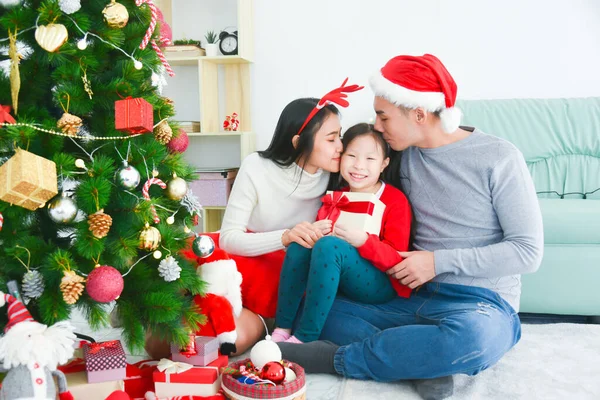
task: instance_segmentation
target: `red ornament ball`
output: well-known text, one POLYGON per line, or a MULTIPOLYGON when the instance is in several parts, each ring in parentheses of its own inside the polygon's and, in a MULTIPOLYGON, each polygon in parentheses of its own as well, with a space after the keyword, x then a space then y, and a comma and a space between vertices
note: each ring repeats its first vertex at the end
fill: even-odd
POLYGON ((177 153, 181 153, 185 152, 189 144, 189 138, 187 133, 183 129, 179 129, 178 136, 171 139, 167 145, 168 149, 172 152, 177 153))
POLYGON ((286 374, 286 372, 284 367, 280 362, 272 361, 265 364, 260 373, 260 378, 271 381, 276 384, 280 384, 284 382, 286 374))
POLYGON ((122 292, 124 287, 124 283, 123 278, 120 272, 111 266, 101 266, 96 268, 89 274, 87 279, 86 290, 92 299, 100 303, 108 303, 118 298, 122 292))

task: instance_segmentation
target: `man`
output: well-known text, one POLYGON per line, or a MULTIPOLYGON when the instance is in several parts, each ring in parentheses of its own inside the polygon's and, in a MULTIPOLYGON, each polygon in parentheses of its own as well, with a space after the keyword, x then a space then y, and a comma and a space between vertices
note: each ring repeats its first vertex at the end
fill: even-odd
POLYGON ((410 299, 397 298, 387 304, 369 305, 355 303, 341 297, 337 299, 319 341, 301 345, 281 344, 284 358, 299 362, 309 372, 337 373, 351 378, 390 381, 411 379, 420 380, 417 388, 425 398, 445 398, 453 392, 452 374, 474 375, 494 364, 519 341, 521 329, 518 314, 521 287, 519 274, 535 272, 540 265, 543 251, 542 219, 534 187, 521 152, 509 142, 469 127, 459 127, 461 112, 454 106, 457 88, 453 78, 437 58, 428 54, 420 57, 400 56, 391 59, 370 81, 375 96, 374 105, 377 116, 375 128, 380 131, 393 150, 402 151, 400 162, 400 184, 412 204, 415 222, 413 244, 415 251, 400 254, 405 259, 387 272, 414 289, 410 299))

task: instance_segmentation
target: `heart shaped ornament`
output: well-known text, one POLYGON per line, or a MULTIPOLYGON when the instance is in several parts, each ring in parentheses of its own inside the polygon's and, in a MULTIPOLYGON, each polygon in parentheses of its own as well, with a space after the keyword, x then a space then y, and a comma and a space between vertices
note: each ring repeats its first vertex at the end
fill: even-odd
POLYGON ((39 45, 45 50, 49 52, 54 52, 60 48, 68 39, 68 32, 65 26, 61 24, 50 24, 45 26, 43 25, 38 26, 35 32, 35 38, 39 45))

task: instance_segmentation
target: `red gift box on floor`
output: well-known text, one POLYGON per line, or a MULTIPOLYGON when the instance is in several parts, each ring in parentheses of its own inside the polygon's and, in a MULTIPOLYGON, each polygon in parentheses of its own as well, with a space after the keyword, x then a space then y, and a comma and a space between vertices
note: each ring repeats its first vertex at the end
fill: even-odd
POLYGON ((198 366, 206 366, 214 361, 218 358, 219 341, 216 337, 200 336, 196 336, 195 339, 197 355, 190 356, 182 355, 179 348, 176 344, 171 344, 171 359, 177 362, 181 362, 198 366))
POLYGON ((219 392, 221 381, 217 367, 195 367, 189 364, 175 362, 166 359, 162 359, 153 373, 153 378, 156 396, 160 398, 164 397, 185 396, 214 396, 219 392))
POLYGON ((124 350, 119 340, 115 340, 105 342, 86 344, 83 347, 87 373, 89 383, 96 383, 108 381, 123 380, 126 376, 126 358, 124 350))
POLYGON ((126 371, 126 377, 124 381, 124 391, 133 399, 145 399, 145 393, 149 391, 154 391, 153 373, 156 369, 157 362, 152 360, 146 360, 131 364, 127 364, 126 371))
POLYGON ((152 105, 142 98, 125 98, 127 99, 115 101, 115 128, 118 130, 128 132, 134 134, 152 132, 154 124, 153 110, 152 105))

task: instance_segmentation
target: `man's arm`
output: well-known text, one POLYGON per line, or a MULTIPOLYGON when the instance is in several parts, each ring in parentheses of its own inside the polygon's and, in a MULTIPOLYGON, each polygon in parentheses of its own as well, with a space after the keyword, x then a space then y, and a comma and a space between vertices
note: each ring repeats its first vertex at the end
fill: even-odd
POLYGON ((493 168, 490 179, 490 188, 492 195, 492 202, 497 214, 499 223, 504 233, 504 237, 501 242, 481 247, 457 249, 446 249, 434 251, 435 266, 435 274, 449 273, 459 275, 490 278, 534 272, 539 268, 543 254, 543 229, 541 213, 535 189, 524 159, 520 151, 516 150, 504 158, 493 168))

